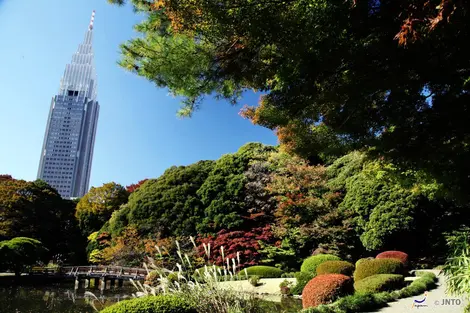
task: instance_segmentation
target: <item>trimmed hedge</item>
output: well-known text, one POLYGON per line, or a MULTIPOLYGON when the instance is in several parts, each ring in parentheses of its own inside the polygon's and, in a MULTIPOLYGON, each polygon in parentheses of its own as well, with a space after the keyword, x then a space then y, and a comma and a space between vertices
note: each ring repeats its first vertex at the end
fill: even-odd
POLYGON ((371 257, 366 257, 368 258, 362 258, 357 261, 356 260, 355 267, 357 268, 359 264, 360 264, 365 261, 369 260, 373 260, 375 258, 371 257))
POLYGON ((305 287, 302 293, 302 302, 303 308, 315 307, 322 304, 330 303, 343 296, 353 293, 353 287, 352 280, 350 277, 340 274, 327 274, 323 275, 320 275, 312 279, 305 287))
POLYGON ((399 260, 395 259, 372 259, 370 260, 364 260, 357 264, 356 269, 354 273, 354 279, 356 282, 367 277, 372 276, 378 274, 403 274, 404 272, 403 264, 399 260))
MULTIPOLYGON (((193 275, 196 276, 200 277, 204 277, 206 267, 202 267, 195 270, 193 275)), ((220 276, 218 269, 220 269, 222 275, 224 274, 223 267, 217 266, 215 266, 215 271, 216 271, 218 276, 220 276)), ((208 273, 212 275, 214 272, 214 265, 210 266, 207 266, 207 269, 208 273)))
POLYGON ((306 272, 296 272, 294 276, 296 279, 296 284, 290 289, 290 293, 293 295, 301 295, 305 286, 307 285, 307 283, 315 277, 315 274, 306 272))
POLYGON ((102 310, 101 313, 197 313, 196 309, 191 306, 186 300, 174 295, 160 295, 156 296, 150 296, 121 301, 102 310))
POLYGON ((390 291, 402 288, 404 284, 404 276, 396 274, 379 274, 370 276, 363 279, 354 283, 354 287, 357 292, 370 293, 376 293, 386 291, 390 291))
MULTIPOLYGON (((254 266, 246 268, 247 274, 250 276, 258 276, 261 278, 280 278, 284 272, 281 270, 275 267, 267 266, 254 266)), ((239 274, 244 275, 245 270, 243 270, 239 272, 239 274)))
POLYGON ((414 281, 408 286, 396 291, 390 292, 384 292, 373 294, 367 293, 365 294, 359 293, 349 296, 344 297, 333 303, 328 305, 321 305, 315 308, 311 308, 303 310, 302 313, 341 313, 364 312, 370 312, 375 311, 383 307, 387 306, 387 302, 389 302, 404 298, 415 296, 422 294, 424 291, 433 289, 436 285, 437 277, 432 273, 429 272, 419 277, 421 278, 414 281))
POLYGON ((342 274, 348 276, 352 276, 353 273, 355 268, 353 264, 349 262, 345 261, 327 261, 325 262, 320 264, 316 269, 316 271, 317 275, 328 274, 342 274))
POLYGON ((309 257, 304 260, 301 266, 301 272, 308 272, 316 274, 316 268, 321 264, 327 261, 338 261, 342 260, 338 257, 334 255, 328 254, 320 254, 313 256, 309 257))
POLYGON ((397 259, 401 261, 405 267, 408 265, 408 254, 405 253, 401 251, 384 251, 386 252, 379 253, 376 257, 376 259, 397 259))

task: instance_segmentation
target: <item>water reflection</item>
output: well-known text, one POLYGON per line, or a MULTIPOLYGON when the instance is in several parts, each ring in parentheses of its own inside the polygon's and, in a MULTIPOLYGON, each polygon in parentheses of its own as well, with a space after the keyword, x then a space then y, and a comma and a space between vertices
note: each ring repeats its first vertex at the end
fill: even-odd
MULTIPOLYGON (((96 313, 94 306, 98 310, 125 299, 132 298, 132 294, 136 291, 132 285, 111 289, 102 290, 96 289, 80 289, 76 290, 73 285, 64 286, 56 285, 55 286, 39 287, 0 287, 0 313, 96 313)), ((273 312, 286 313, 298 313, 301 309, 301 303, 299 300, 290 298, 282 298, 281 302, 273 302, 259 299, 263 304, 263 311, 271 313, 273 312)))
POLYGON ((75 290, 71 288, 56 286, 52 287, 10 287, 8 288, 0 287, 0 313, 47 313, 51 312, 58 313, 92 313, 96 312, 94 308, 100 309, 122 300, 130 298, 133 291, 133 287, 125 287, 113 290, 75 290))

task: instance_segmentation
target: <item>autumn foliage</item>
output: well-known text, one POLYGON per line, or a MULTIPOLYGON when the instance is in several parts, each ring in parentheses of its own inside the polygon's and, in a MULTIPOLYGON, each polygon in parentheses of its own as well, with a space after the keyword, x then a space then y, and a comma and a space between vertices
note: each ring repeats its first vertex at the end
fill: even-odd
POLYGON ((200 256, 205 257, 204 243, 207 247, 210 243, 211 251, 211 255, 209 259, 217 266, 226 266, 227 257, 232 267, 232 258, 237 260, 237 252, 239 253, 240 261, 240 267, 239 269, 258 264, 262 255, 258 252, 261 248, 259 241, 270 244, 273 244, 274 238, 269 225, 263 227, 255 228, 249 231, 235 231, 229 232, 225 230, 219 231, 216 236, 209 236, 198 240, 199 245, 198 250, 200 256), (222 256, 221 247, 224 247, 224 260, 222 256))
POLYGON ((350 277, 340 274, 326 274, 324 275, 320 275, 312 279, 305 287, 302 293, 302 304, 304 309, 311 307, 315 307, 322 304, 327 304, 336 300, 337 298, 353 293, 353 282, 350 277))
POLYGON ((384 251, 386 252, 379 253, 376 257, 376 259, 396 259, 400 260, 403 264, 405 266, 407 266, 408 262, 408 254, 404 252, 400 251, 384 251))
POLYGON ((135 191, 144 183, 149 179, 142 179, 144 180, 140 180, 137 184, 132 184, 128 186, 126 186, 126 189, 128 193, 131 193, 135 191))

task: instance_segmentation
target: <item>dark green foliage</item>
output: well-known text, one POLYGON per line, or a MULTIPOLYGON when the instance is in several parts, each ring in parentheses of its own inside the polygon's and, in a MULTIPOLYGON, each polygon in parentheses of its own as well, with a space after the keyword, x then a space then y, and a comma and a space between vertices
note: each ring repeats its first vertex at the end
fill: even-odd
POLYGON ((354 287, 357 292, 370 293, 376 293, 384 291, 390 291, 398 289, 402 287, 404 283, 404 279, 403 275, 393 274, 376 274, 378 275, 373 275, 365 278, 354 283, 354 287))
MULTIPOLYGON (((266 92, 253 120, 258 124, 274 129, 295 125, 301 125, 292 136, 301 137, 305 133, 311 136, 298 141, 312 155, 317 155, 322 142, 310 128, 318 127, 319 122, 327 124, 329 130, 345 141, 369 147, 372 154, 384 155, 408 168, 413 167, 430 171, 449 186, 448 190, 465 192, 469 185, 469 131, 464 117, 468 115, 469 81, 465 69, 470 67, 470 62, 466 57, 470 52, 466 39, 469 35, 470 23, 467 18, 470 8, 465 1, 438 6, 438 1, 428 5, 421 1, 352 1, 344 2, 320 1, 313 4, 308 1, 271 2, 257 1, 252 5, 239 4, 232 8, 217 1, 197 0, 183 5, 178 1, 165 1, 156 6, 152 2, 132 0, 138 12, 146 14, 148 18, 137 27, 142 36, 123 44, 121 66, 184 98, 181 114, 189 117, 199 106, 205 95, 215 95, 236 104, 243 90, 252 89, 266 92), (168 55, 172 55, 172 62, 163 62, 168 55)), ((113 2, 126 2, 123 0, 109 0, 113 2)))
POLYGON ((296 274, 295 272, 296 283, 291 289, 291 294, 296 295, 301 295, 306 284, 315 277, 315 274, 310 272, 297 272, 296 274))
POLYGON ((373 259, 369 260, 364 260, 356 265, 356 269, 354 273, 354 280, 357 282, 364 278, 378 274, 403 274, 404 270, 403 265, 399 260, 393 259, 373 259))
POLYGON ((131 224, 135 226, 141 235, 158 234, 162 237, 177 235, 192 235, 196 233, 196 227, 201 221, 204 211, 204 207, 196 193, 199 188, 203 184, 213 167, 214 162, 210 161, 201 161, 194 164, 187 166, 172 167, 166 170, 163 175, 156 179, 149 180, 137 190, 131 194, 128 204, 122 209, 117 212, 110 221, 109 229, 114 233, 119 233, 124 225, 131 224))
POLYGON ((23 237, 17 237, 7 241, 0 241, 0 269, 5 270, 13 270, 18 277, 25 268, 23 267, 33 265, 37 262, 46 260, 47 250, 40 241, 31 238, 23 237))
POLYGON ((106 308, 99 312, 104 313, 196 313, 196 310, 186 301, 175 295, 159 295, 157 296, 150 296, 129 300, 125 300, 106 308))
MULTIPOLYGON (((250 277, 251 276, 255 275, 260 277, 261 278, 280 278, 284 272, 281 270, 277 268, 269 266, 252 266, 247 268, 246 269, 247 273, 250 277)), ((243 269, 240 273, 240 274, 244 275, 244 271, 243 269)))
POLYGON ((363 171, 347 180, 346 186, 347 192, 341 205, 342 208, 354 211, 357 217, 356 218, 357 227, 361 234, 360 238, 364 246, 369 250, 381 249, 390 245, 397 241, 397 235, 409 230, 413 222, 413 215, 416 204, 416 199, 410 191, 403 188, 398 184, 391 183, 378 179, 374 176, 364 171, 363 171))
POLYGON ((204 213, 205 218, 202 223, 198 224, 197 229, 199 233, 209 233, 224 229, 229 230, 242 227, 244 221, 243 217, 246 217, 249 210, 252 209, 252 199, 246 205, 245 200, 246 194, 245 186, 247 179, 244 173, 248 170, 251 162, 267 160, 269 154, 275 151, 274 147, 267 146, 257 143, 250 143, 241 147, 236 153, 224 155, 220 159, 216 161, 212 170, 197 192, 205 208, 204 213))
POLYGON ((55 256, 66 262, 77 263, 84 262, 85 254, 86 239, 81 234, 75 216, 75 202, 62 199, 59 193, 53 188, 43 181, 39 180, 31 182, 13 179, 1 179, 0 184, 0 240, 5 240, 17 237, 23 237, 34 238, 43 243, 45 247, 49 249, 48 256, 51 257, 55 256))
POLYGON ((348 276, 352 276, 355 266, 349 262, 345 261, 326 261, 317 266, 316 271, 317 275, 328 274, 342 274, 348 276))
POLYGON ((316 270, 318 266, 324 262, 329 261, 338 261, 342 260, 338 257, 334 255, 326 254, 318 254, 320 255, 311 256, 304 260, 301 266, 301 272, 307 272, 316 274, 316 270))

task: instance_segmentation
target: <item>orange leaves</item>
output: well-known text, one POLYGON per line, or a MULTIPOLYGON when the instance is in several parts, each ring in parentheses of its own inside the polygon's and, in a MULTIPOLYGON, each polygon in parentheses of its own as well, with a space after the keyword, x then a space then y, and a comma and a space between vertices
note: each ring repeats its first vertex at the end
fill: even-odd
POLYGON ((239 112, 239 115, 246 119, 248 119, 254 124, 256 124, 256 118, 257 120, 256 113, 257 108, 253 106, 249 106, 245 104, 239 112))
POLYGON ((438 26, 444 22, 449 23, 451 22, 451 17, 459 10, 467 10, 469 5, 463 2, 465 1, 442 0, 438 6, 434 7, 430 0, 423 0, 419 1, 415 1, 408 5, 404 12, 401 13, 406 17, 403 21, 400 31, 396 34, 395 39, 398 40, 399 45, 405 46, 409 43, 413 43, 419 39, 421 34, 425 31, 434 31, 438 26))

